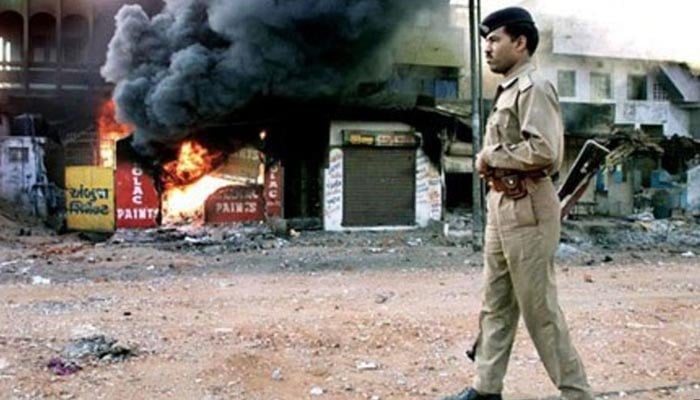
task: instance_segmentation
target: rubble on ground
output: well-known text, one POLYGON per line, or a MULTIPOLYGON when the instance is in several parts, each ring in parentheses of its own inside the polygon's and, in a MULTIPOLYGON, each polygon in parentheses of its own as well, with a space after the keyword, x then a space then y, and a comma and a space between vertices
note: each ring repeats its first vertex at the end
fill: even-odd
POLYGON ((234 225, 173 226, 139 230, 117 230, 109 240, 108 244, 144 244, 165 249, 171 249, 186 250, 215 245, 222 246, 228 251, 238 252, 243 251, 282 248, 287 245, 287 240, 274 234, 272 230, 265 224, 240 224, 234 225))
POLYGON ((629 219, 620 219, 592 217, 575 221, 564 221, 562 232, 563 242, 575 245, 582 249, 591 249, 598 246, 608 250, 620 251, 657 249, 661 247, 676 249, 691 248, 700 246, 700 230, 697 223, 692 219, 654 219, 650 213, 644 213, 629 219))
POLYGON ((86 366, 98 362, 121 362, 137 354, 136 350, 118 344, 117 340, 100 334, 74 339, 68 342, 61 352, 60 356, 51 358, 47 364, 47 368, 57 375, 61 376, 73 374, 81 370, 86 366))

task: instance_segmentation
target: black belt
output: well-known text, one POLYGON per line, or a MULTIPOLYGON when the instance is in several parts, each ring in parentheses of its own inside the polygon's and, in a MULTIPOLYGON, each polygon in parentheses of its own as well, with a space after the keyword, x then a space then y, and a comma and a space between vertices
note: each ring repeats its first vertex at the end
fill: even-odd
POLYGON ((547 177, 547 175, 544 170, 528 171, 524 171, 505 169, 491 169, 485 178, 488 180, 489 188, 499 192, 503 192, 506 197, 516 200, 523 198, 528 195, 528 189, 525 181, 528 179, 535 181, 547 177))
POLYGON ((494 168, 489 171, 488 177, 498 179, 508 176, 518 175, 521 178, 529 178, 535 180, 547 177, 548 175, 544 170, 526 171, 507 169, 494 168))

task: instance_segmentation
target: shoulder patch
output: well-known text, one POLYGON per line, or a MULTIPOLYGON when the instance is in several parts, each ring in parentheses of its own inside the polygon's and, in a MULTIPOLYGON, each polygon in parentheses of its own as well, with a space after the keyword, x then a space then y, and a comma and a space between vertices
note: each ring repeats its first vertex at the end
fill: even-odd
POLYGON ((531 87, 533 86, 533 82, 532 78, 529 74, 525 74, 518 79, 518 88, 520 92, 523 92, 527 90, 531 87))

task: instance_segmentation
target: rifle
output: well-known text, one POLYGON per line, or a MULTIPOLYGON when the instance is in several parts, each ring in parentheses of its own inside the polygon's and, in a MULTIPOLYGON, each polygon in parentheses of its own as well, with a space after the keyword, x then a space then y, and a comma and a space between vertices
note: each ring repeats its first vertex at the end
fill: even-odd
POLYGON ((558 191, 558 196, 561 203, 561 220, 565 218, 579 199, 583 196, 591 180, 599 170, 610 151, 608 148, 593 140, 587 140, 577 156, 564 181, 558 191))

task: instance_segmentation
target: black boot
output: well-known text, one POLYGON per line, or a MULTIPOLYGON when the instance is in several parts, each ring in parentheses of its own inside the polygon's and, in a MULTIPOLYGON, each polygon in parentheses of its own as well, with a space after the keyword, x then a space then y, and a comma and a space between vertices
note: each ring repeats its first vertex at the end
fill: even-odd
POLYGON ((471 388, 468 388, 455 395, 449 396, 442 399, 443 400, 502 400, 502 396, 499 394, 482 394, 471 388))

